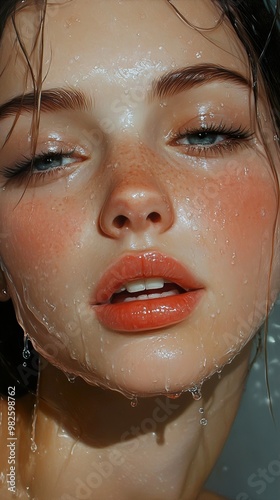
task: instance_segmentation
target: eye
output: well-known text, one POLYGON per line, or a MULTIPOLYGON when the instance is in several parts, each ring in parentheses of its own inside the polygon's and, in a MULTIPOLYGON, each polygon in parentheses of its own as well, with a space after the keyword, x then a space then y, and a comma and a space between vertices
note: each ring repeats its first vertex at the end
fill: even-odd
POLYGON ((174 146, 178 146, 188 155, 195 156, 210 155, 214 156, 219 153, 227 151, 231 152, 235 148, 245 146, 252 137, 253 135, 249 129, 243 128, 241 126, 236 128, 227 126, 222 123, 218 125, 212 124, 208 126, 206 125, 198 129, 184 129, 178 133, 173 135, 171 140, 170 145, 174 146))
POLYGON ((2 173, 3 177, 7 179, 10 182, 16 182, 19 184, 26 179, 30 182, 36 182, 37 180, 52 176, 58 175, 61 171, 65 170, 72 165, 80 162, 85 159, 80 152, 79 155, 75 149, 70 151, 51 151, 43 152, 31 158, 25 157, 20 161, 9 167, 3 168, 2 173))
POLYGON ((52 153, 42 154, 34 158, 32 162, 32 173, 39 172, 46 172, 46 171, 64 167, 76 161, 73 157, 73 152, 70 154, 64 154, 62 152, 58 153, 52 153))
POLYGON ((193 133, 191 134, 187 134, 179 140, 177 141, 181 144, 188 144, 192 146, 211 146, 219 143, 225 139, 224 135, 217 132, 208 132, 204 131, 204 132, 193 133))

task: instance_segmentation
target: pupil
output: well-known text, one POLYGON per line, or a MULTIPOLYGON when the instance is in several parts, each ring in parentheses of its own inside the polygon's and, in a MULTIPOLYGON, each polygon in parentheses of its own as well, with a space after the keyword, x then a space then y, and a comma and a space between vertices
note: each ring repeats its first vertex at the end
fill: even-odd
POLYGON ((39 159, 35 164, 36 169, 41 171, 48 170, 50 167, 55 168, 61 165, 61 161, 60 157, 55 156, 55 157, 50 156, 43 159, 39 159))

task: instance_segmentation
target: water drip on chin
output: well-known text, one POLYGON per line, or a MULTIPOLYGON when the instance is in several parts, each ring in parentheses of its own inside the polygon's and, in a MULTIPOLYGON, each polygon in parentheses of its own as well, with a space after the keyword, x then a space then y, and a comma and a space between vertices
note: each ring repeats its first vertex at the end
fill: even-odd
POLYGON ((195 386, 190 389, 189 390, 192 396, 195 401, 199 401, 202 398, 201 385, 197 386, 195 386))
POLYGON ((68 381, 69 382, 73 384, 75 382, 76 378, 77 377, 73 374, 69 373, 65 373, 66 376, 68 381))
POLYGON ((133 408, 137 407, 138 403, 138 399, 137 397, 133 397, 131 400, 130 404, 132 408, 133 408))

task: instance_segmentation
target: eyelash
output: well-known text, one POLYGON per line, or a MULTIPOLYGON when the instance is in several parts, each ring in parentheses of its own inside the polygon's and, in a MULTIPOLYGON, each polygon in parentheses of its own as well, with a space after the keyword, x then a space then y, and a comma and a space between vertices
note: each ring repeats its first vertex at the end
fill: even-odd
POLYGON ((54 152, 43 152, 33 157, 34 158, 23 157, 23 160, 16 163, 11 167, 7 167, 3 169, 3 175, 8 181, 15 180, 19 183, 27 178, 31 179, 32 175, 36 175, 36 179, 45 178, 46 176, 50 176, 65 168, 65 166, 62 166, 51 169, 51 168, 45 170, 39 171, 34 171, 34 167, 41 162, 47 162, 47 160, 54 161, 63 161, 63 159, 71 159, 74 157, 75 149, 69 151, 64 151, 62 150, 54 152))
POLYGON ((222 123, 218 126, 214 124, 209 125, 204 125, 197 129, 187 129, 183 130, 178 133, 172 134, 170 144, 180 146, 186 150, 186 154, 190 156, 214 156, 218 154, 221 155, 225 152, 232 152, 236 147, 246 146, 248 142, 252 139, 253 134, 249 129, 242 127, 234 128, 233 126, 229 127, 222 123), (225 138, 216 144, 210 145, 202 145, 180 144, 179 141, 187 138, 204 136, 204 138, 218 136, 220 135, 225 136, 225 138))

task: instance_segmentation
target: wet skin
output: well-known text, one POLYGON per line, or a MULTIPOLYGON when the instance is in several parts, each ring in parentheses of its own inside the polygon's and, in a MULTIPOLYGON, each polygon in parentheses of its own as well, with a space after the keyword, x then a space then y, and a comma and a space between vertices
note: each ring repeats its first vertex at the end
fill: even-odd
MULTIPOLYGON (((14 50, 11 28, 3 50, 2 105, 0 176, 0 256, 6 282, 22 324, 37 349, 51 364, 92 384, 119 391, 129 397, 180 393, 200 384, 233 359, 252 338, 265 318, 268 293, 268 275, 272 264, 272 278, 269 284, 271 302, 278 292, 279 252, 271 257, 277 202, 275 183, 256 122, 248 61, 243 49, 226 23, 204 34, 179 21, 167 3, 145 1, 81 0, 48 9, 46 20, 42 107, 33 174, 29 178, 27 158, 32 153, 30 96, 8 140, 4 143, 14 119, 14 107, 5 108, 5 103, 24 92, 32 92, 32 82, 25 75, 26 65, 21 53, 14 50), (119 303, 116 292, 130 281, 163 278, 170 283, 162 289, 173 294, 161 297, 161 289, 152 290, 156 297, 119 303), (174 267, 184 276, 183 283, 179 282, 174 267), (113 303, 107 308, 109 288, 113 303), (164 272, 160 262, 167 259, 164 272)), ((233 362, 232 372, 216 386, 208 406, 212 419, 211 437, 197 429, 197 409, 187 393, 182 404, 182 416, 174 424, 168 420, 167 463, 152 434, 139 448, 139 456, 127 459, 139 475, 136 483, 140 492, 142 468, 148 474, 142 457, 150 456, 151 475, 166 469, 165 487, 175 479, 176 487, 173 492, 161 489, 161 499, 196 498, 225 438, 238 404, 246 371, 248 351, 233 362), (218 418, 226 395, 231 401, 222 425, 218 418), (192 454, 199 444, 203 443, 195 461, 192 454), (187 474, 178 467, 178 463, 186 465, 187 474), (202 465, 210 448, 209 463, 202 465)), ((99 391, 80 381, 77 389, 65 389, 65 376, 49 367, 42 372, 41 395, 59 409, 79 408, 78 417, 87 439, 78 446, 77 456, 69 457, 75 436, 68 439, 65 453, 69 459, 66 484, 81 459, 86 472, 85 448, 90 457, 106 459, 106 452, 88 446, 95 431, 82 415, 91 415, 97 401, 103 401, 99 391)), ((220 14, 209 1, 178 1, 176 5, 192 23, 204 27, 215 26, 220 14)), ((49 484, 50 478, 43 474, 46 429, 56 435, 57 418, 40 404, 37 441, 42 443, 37 465, 39 477, 49 484)), ((277 157, 265 96, 261 96, 259 113, 267 135, 273 160, 277 157)), ((24 11, 18 18, 29 51, 33 24, 26 25, 24 11)), ((104 485, 106 498, 112 497, 119 472, 104 485)), ((59 438, 55 437, 47 459, 54 458, 59 438)), ((117 395, 112 392, 111 403, 124 408, 117 395)), ((123 499, 130 498, 131 490, 127 485, 123 499)), ((124 428, 129 428, 130 416, 126 415, 124 428)))

